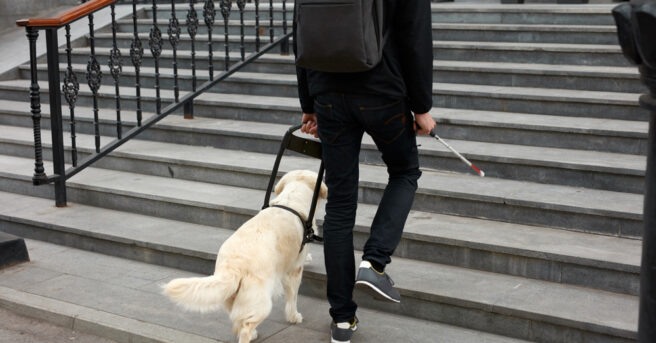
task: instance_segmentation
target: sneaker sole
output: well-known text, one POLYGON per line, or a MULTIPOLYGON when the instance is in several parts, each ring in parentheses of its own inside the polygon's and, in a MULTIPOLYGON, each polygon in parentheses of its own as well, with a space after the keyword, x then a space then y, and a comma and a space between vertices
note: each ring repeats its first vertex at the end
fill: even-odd
POLYGON ((379 300, 385 300, 390 301, 394 303, 400 303, 400 301, 392 298, 376 287, 372 284, 366 281, 356 281, 356 288, 364 291, 370 294, 375 298, 379 300))

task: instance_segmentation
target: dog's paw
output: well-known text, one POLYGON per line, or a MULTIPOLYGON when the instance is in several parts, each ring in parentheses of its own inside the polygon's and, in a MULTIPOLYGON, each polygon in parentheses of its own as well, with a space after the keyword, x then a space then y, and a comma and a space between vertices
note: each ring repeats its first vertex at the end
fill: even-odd
POLYGON ((298 312, 293 313, 295 314, 287 314, 286 318, 288 322, 294 324, 298 324, 302 323, 303 319, 303 315, 298 312))
POLYGON ((309 252, 306 256, 305 261, 306 265, 307 264, 311 262, 312 262, 312 256, 309 252))

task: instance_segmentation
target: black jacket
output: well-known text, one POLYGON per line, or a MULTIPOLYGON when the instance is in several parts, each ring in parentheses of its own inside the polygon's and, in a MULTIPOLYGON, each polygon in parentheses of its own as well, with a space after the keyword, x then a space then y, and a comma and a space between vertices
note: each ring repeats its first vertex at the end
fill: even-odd
MULTIPOLYGON (((328 73, 297 67, 298 89, 300 102, 304 113, 314 113, 314 97, 322 93, 333 92, 352 94, 373 94, 384 95, 396 98, 408 98, 410 109, 415 113, 426 113, 432 108, 432 74, 433 55, 431 5, 431 0, 385 0, 384 6, 386 41, 382 61, 370 71, 356 73, 328 73)), ((294 23, 294 32, 296 32, 296 23, 294 23)))

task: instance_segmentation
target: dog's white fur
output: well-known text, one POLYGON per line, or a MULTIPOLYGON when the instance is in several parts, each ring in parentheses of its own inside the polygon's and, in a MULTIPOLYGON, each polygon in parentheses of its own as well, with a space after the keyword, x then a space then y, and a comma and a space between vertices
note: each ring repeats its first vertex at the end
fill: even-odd
MULTIPOLYGON (((163 293, 176 303, 189 310, 204 312, 216 310, 223 308, 228 312, 233 324, 233 331, 239 338, 239 343, 247 343, 257 338, 256 327, 270 314, 274 290, 282 283, 286 299, 285 311, 287 320, 291 323, 302 323, 302 316, 297 310, 297 295, 301 280, 304 262, 308 256, 306 245, 299 255, 304 229, 298 217, 289 211, 269 206, 245 223, 230 237, 224 242, 218 253, 214 275, 205 277, 175 279, 163 286, 163 293)), ((274 189, 278 196, 270 203, 287 206, 299 212, 304 218, 308 216, 317 176, 313 171, 298 170, 287 173, 278 183, 274 189)), ((319 198, 327 198, 327 187, 322 184, 319 198)))

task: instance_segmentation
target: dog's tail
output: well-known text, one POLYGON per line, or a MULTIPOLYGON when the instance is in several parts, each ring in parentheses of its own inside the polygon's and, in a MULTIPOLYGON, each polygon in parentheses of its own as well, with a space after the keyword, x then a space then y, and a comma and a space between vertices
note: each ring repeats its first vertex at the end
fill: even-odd
POLYGON ((163 286, 163 294, 167 295, 173 302, 190 311, 203 312, 215 311, 221 308, 227 300, 231 297, 238 291, 240 283, 240 277, 235 273, 228 269, 223 269, 214 275, 206 277, 183 278, 175 279, 163 286))

